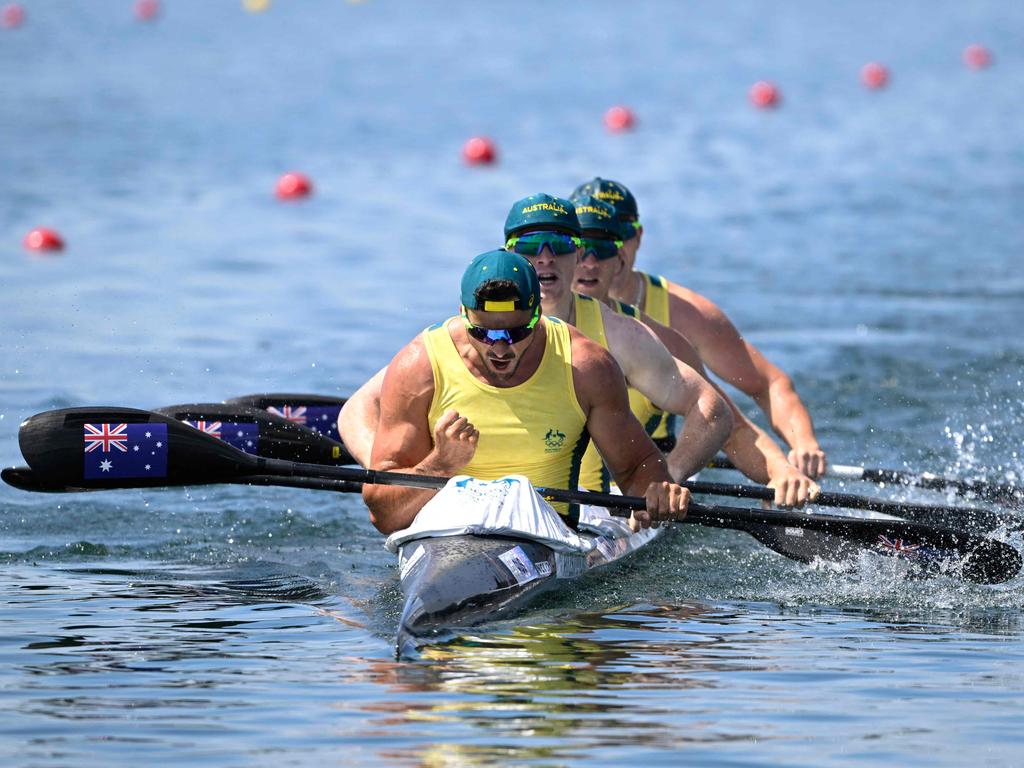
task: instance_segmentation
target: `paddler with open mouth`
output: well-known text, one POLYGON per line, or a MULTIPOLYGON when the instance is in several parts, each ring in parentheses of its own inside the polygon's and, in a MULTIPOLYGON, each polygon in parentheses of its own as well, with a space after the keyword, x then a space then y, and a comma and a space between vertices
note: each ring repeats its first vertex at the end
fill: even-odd
MULTIPOLYGON (((511 474, 526 476, 535 487, 575 488, 582 455, 589 440, 595 442, 619 486, 627 493, 646 497, 646 509, 634 513, 634 526, 645 527, 685 517, 689 492, 672 481, 663 456, 629 411, 625 380, 616 362, 607 351, 564 322, 543 316, 539 278, 530 262, 515 253, 498 249, 476 256, 462 277, 460 313, 423 331, 397 353, 383 374, 369 466, 375 469, 436 476, 466 475, 483 480, 497 480, 511 474)), ((422 507, 438 492, 433 489, 367 484, 362 491, 374 525, 386 535, 409 527, 422 507)), ((580 513, 576 505, 553 505, 566 524, 575 528, 580 513)))
MULTIPOLYGON (((710 371, 754 400, 767 417, 772 428, 789 446, 788 460, 808 477, 816 479, 824 475, 827 465, 826 456, 817 439, 810 414, 798 395, 790 378, 753 345, 742 336, 721 308, 703 295, 661 276, 645 273, 636 269, 637 254, 643 238, 644 228, 640 223, 636 198, 623 184, 597 177, 575 189, 571 197, 575 199, 591 196, 613 205, 627 228, 622 232, 624 269, 612 280, 609 296, 639 308, 659 322, 674 329, 688 339, 710 371)), ((655 438, 667 436, 664 423, 655 433, 655 438)))
MULTIPOLYGON (((511 208, 504 227, 506 250, 527 258, 537 272, 543 315, 571 324, 595 314, 599 332, 582 333, 609 351, 631 387, 650 401, 652 407, 680 415, 684 419, 681 438, 665 458, 672 478, 686 479, 702 469, 732 432, 732 416, 725 401, 699 373, 673 357, 649 328, 632 318, 615 314, 600 303, 572 293, 575 264, 579 255, 581 229, 572 203, 543 193, 518 200, 511 208)), ((339 429, 346 446, 361 464, 368 460, 374 442, 377 420, 377 393, 383 384, 380 372, 349 399, 339 418, 339 429)), ((594 453, 590 465, 598 469, 579 486, 593 491, 609 487, 613 472, 601 482, 600 461, 594 453)), ((490 357, 487 362, 492 367, 497 363, 490 357)))
MULTIPOLYGON (((618 216, 614 207, 593 196, 585 195, 574 200, 575 210, 582 229, 581 248, 582 254, 576 263, 574 288, 577 293, 595 299, 617 314, 639 319, 652 330, 672 354, 708 378, 698 353, 685 337, 633 307, 608 296, 612 283, 625 270, 624 243, 635 231, 630 221, 618 216)), ((786 456, 772 438, 748 419, 725 393, 716 388, 729 405, 733 415, 733 430, 722 449, 749 479, 775 489, 774 503, 781 507, 802 507, 818 490, 818 486, 788 461, 786 456)), ((658 409, 632 388, 629 393, 632 410, 661 449, 670 451, 675 441, 674 416, 658 409), (656 435, 659 428, 666 428, 662 437, 656 435)), ((610 478, 595 452, 588 451, 583 463, 582 482, 594 484, 597 476, 605 489, 610 478)), ((577 323, 581 331, 597 341, 605 337, 598 317, 590 313, 583 316, 583 324, 577 323)))

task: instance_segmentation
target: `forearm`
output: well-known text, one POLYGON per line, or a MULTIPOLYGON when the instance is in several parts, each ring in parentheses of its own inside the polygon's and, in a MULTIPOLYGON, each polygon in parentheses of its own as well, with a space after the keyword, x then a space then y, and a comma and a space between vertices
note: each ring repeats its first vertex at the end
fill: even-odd
MULTIPOLYGON (((363 488, 363 498, 370 512, 370 520, 380 532, 386 535, 410 526, 420 510, 440 490, 409 487, 365 484, 363 488)), ((437 451, 433 451, 414 467, 402 467, 386 464, 374 468, 384 471, 431 476, 444 477, 454 474, 446 464, 440 460, 437 451)))
POLYGON ((651 482, 671 482, 672 478, 665 459, 653 443, 650 443, 650 449, 640 461, 626 471, 618 473, 613 473, 616 483, 625 495, 644 496, 651 482))
POLYGON ((755 395, 755 400, 768 417, 772 428, 791 448, 812 446, 817 447, 818 442, 809 412, 797 394, 790 378, 781 372, 773 378, 767 389, 755 395))
POLYGON ((684 426, 680 437, 672 451, 667 455, 667 462, 672 477, 678 480, 683 480, 693 475, 705 466, 715 454, 726 442, 733 431, 733 416, 725 399, 709 387, 706 393, 702 394, 691 408, 684 415, 684 426))
POLYGON ((735 406, 733 412, 735 426, 724 447, 724 451, 738 469, 749 479, 761 485, 769 483, 773 475, 788 464, 786 457, 775 441, 769 435, 747 419, 735 406))

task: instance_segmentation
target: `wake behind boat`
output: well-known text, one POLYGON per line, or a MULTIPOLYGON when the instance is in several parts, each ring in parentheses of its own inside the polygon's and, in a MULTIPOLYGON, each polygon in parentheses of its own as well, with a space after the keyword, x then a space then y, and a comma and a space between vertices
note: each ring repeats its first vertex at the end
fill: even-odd
POLYGON ((396 639, 396 655, 401 658, 415 656, 420 645, 454 627, 465 627, 512 613, 545 592, 593 570, 616 562, 646 546, 665 529, 651 528, 634 533, 625 519, 610 516, 605 508, 581 506, 578 532, 567 527, 550 505, 541 499, 525 477, 512 476, 489 482, 460 477, 454 479, 421 510, 413 526, 388 538, 387 547, 398 554, 404 603, 396 639))

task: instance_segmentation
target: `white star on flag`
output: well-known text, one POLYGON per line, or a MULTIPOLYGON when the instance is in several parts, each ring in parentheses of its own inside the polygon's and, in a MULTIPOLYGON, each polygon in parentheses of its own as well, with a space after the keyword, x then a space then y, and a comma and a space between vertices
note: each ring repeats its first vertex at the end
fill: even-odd
POLYGON ((100 462, 100 467, 103 472, 108 472, 112 467, 112 462, 109 460, 104 460, 100 462))

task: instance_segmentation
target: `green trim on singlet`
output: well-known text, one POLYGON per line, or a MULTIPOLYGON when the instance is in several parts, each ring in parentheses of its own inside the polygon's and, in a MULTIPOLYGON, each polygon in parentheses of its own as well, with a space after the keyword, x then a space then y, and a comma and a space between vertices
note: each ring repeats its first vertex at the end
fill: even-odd
MULTIPOLYGON (((568 485, 569 490, 579 488, 579 480, 583 456, 589 446, 590 440, 589 432, 585 426, 574 448, 571 461, 568 485)), ((567 513, 563 516, 566 523, 574 530, 578 528, 579 520, 579 503, 569 503, 567 513)))
POLYGON ((637 308, 632 305, 616 299, 612 299, 615 303, 614 309, 620 314, 626 315, 635 318, 637 317, 637 308))

